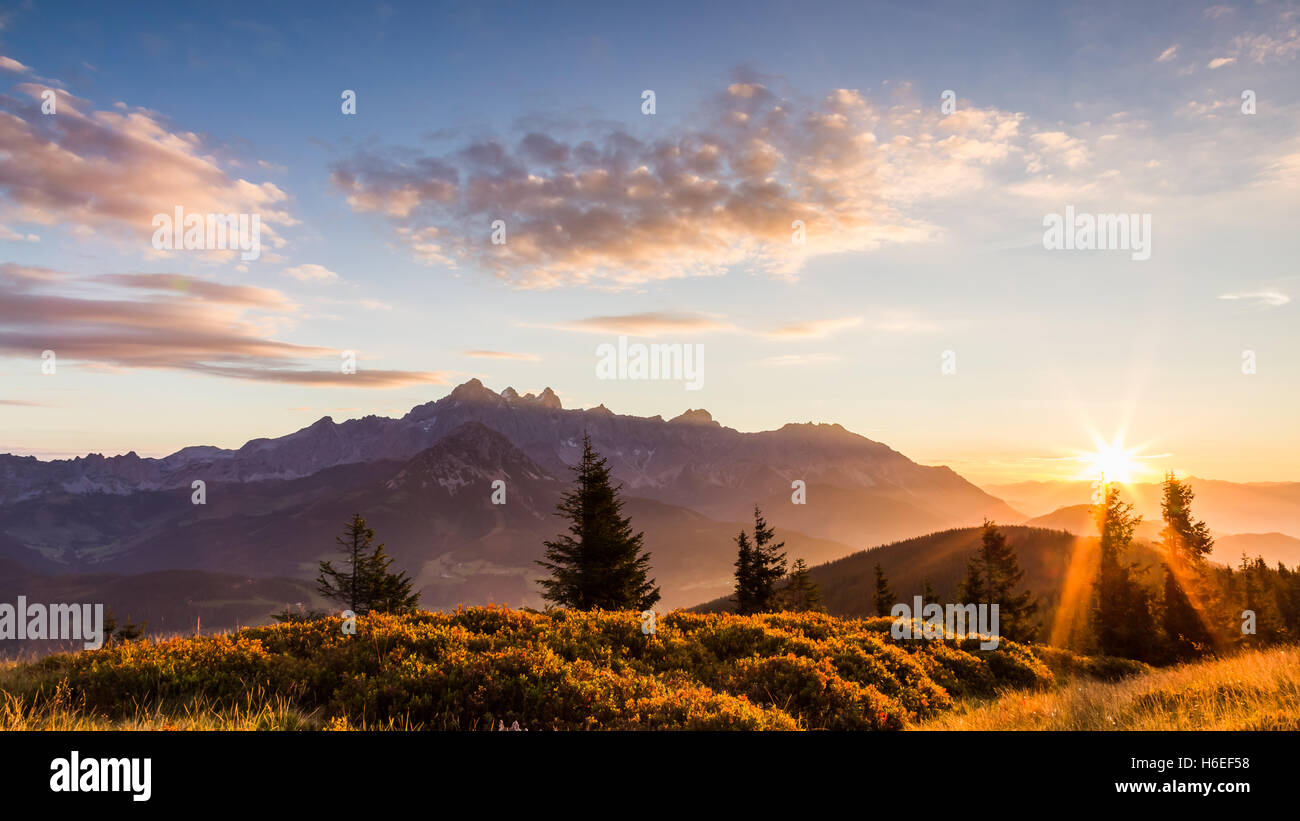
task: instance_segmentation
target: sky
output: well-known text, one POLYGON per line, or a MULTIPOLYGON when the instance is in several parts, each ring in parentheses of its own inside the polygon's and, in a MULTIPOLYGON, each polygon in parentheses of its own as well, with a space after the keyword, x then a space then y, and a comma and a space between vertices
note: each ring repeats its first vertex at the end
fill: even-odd
POLYGON ((832 422, 982 484, 1081 476, 1100 441, 1131 450, 1145 479, 1166 471, 1234 481, 1300 481, 1297 208, 1300 173, 1300 7, 1293 3, 433 3, 138 3, 19 3, 0 4, 0 451, 56 459, 92 453, 161 456, 191 444, 237 447, 252 438, 287 434, 323 417, 397 416, 473 377, 495 390, 556 391, 565 405, 668 418, 694 407, 741 431, 771 430, 789 422, 832 422), (260 253, 159 247, 156 217, 182 213, 257 216, 260 253), (601 378, 599 350, 620 340, 703 350, 698 390, 682 379, 601 378), (1120 249, 1046 247, 1050 224, 1071 215, 1132 215, 1137 230, 1120 249))

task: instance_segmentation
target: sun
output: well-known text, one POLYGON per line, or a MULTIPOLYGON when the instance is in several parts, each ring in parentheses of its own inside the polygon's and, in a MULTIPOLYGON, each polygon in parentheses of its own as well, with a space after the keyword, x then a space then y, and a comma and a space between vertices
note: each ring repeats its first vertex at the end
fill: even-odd
POLYGON ((1098 437, 1094 437, 1095 451, 1082 454, 1079 459, 1087 465, 1086 475, 1092 478, 1100 477, 1107 482, 1128 483, 1132 481, 1134 474, 1143 469, 1140 463, 1139 448, 1124 448, 1122 433, 1116 436, 1113 442, 1108 443, 1098 437))

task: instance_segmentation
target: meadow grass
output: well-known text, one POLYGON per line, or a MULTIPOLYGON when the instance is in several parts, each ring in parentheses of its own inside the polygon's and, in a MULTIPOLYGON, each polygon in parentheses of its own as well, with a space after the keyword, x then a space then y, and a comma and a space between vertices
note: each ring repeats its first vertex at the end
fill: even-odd
POLYGON ((980 651, 977 637, 909 641, 891 639, 888 618, 840 619, 821 614, 782 613, 747 616, 674 612, 661 619, 657 636, 642 635, 638 614, 614 612, 542 614, 487 607, 404 616, 374 615, 359 618, 355 635, 345 634, 334 617, 208 636, 137 641, 34 660, 0 662, 0 730, 488 730, 515 722, 531 730, 618 729, 846 730, 957 729, 1300 729, 1300 649, 1253 651, 1231 658, 1163 670, 1121 659, 1087 657, 1040 645, 1005 642, 995 651, 980 651))
POLYGON ((1057 687, 1036 691, 1009 692, 992 699, 971 698, 960 701, 952 711, 921 723, 918 729, 941 730, 1300 730, 1300 648, 1292 646, 1242 652, 1230 657, 1185 664, 1110 682, 1081 677, 1067 679, 1057 687))

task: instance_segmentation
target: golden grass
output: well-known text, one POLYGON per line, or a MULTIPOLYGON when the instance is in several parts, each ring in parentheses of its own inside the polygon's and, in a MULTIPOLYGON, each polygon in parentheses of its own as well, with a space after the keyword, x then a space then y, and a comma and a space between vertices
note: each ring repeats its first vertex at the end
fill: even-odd
POLYGON ((1185 664, 1112 683, 1076 678, 1050 690, 1012 692, 991 700, 965 700, 955 710, 918 726, 925 730, 1300 730, 1300 648, 1286 647, 1244 653, 1224 659, 1185 664))
POLYGON ((313 714, 305 714, 278 695, 262 701, 261 694, 250 693, 246 704, 228 705, 213 704, 201 699, 173 705, 147 707, 139 704, 125 717, 111 718, 87 709, 72 698, 66 688, 61 688, 53 699, 34 705, 11 693, 0 692, 0 730, 19 731, 44 730, 65 731, 114 730, 224 730, 245 731, 268 730, 310 730, 325 729, 324 723, 313 714))

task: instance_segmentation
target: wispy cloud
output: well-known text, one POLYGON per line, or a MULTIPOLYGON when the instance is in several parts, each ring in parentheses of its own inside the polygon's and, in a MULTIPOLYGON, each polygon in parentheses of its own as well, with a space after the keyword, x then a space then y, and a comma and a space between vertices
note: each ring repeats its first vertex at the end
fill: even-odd
POLYGON ((301 264, 284 270, 285 275, 303 282, 332 282, 339 280, 339 274, 319 264, 301 264))
POLYGON ((842 318, 821 319, 788 324, 777 328, 766 334, 772 338, 783 339, 790 339, 823 338, 843 330, 861 326, 863 322, 863 317, 846 317, 842 318))
POLYGON ((629 335, 649 337, 672 333, 704 333, 736 331, 736 326, 710 314, 649 312, 645 313, 609 316, 600 316, 575 320, 554 326, 562 330, 590 333, 629 335))
POLYGON ((1222 300, 1245 301, 1251 302, 1260 307, 1278 307, 1290 303, 1290 297, 1282 292, 1274 290, 1262 290, 1260 291, 1223 294, 1218 297, 1222 300))
POLYGON ((769 329, 756 324, 748 326, 737 324, 719 315, 691 313, 657 312, 611 316, 600 316, 574 320, 549 327, 577 332, 651 337, 687 333, 697 334, 712 333, 740 334, 782 341, 822 339, 853 328, 864 327, 875 332, 909 332, 933 330, 937 325, 907 312, 881 311, 869 320, 859 317, 832 317, 788 322, 769 329))
POLYGON ((315 386, 386 388, 417 384, 449 384, 446 373, 357 368, 355 373, 343 373, 339 350, 280 341, 271 337, 273 329, 291 323, 297 307, 285 296, 269 289, 216 283, 181 275, 121 274, 81 277, 49 269, 0 263, 0 355, 35 356, 45 349, 54 350, 60 362, 80 362, 106 369, 170 369, 238 379, 315 386))
POLYGON ((819 364, 838 361, 839 357, 831 354, 821 353, 814 353, 810 354, 789 354, 767 357, 761 360, 759 364, 774 366, 795 366, 819 364))
POLYGON ((479 358, 512 360, 527 361, 540 361, 540 357, 534 354, 511 352, 488 350, 466 350, 465 354, 472 357, 479 358))
POLYGON ((7 56, 0 55, 0 70, 16 73, 27 73, 31 71, 29 67, 14 59, 7 56))
POLYGON ((15 231, 3 225, 0 225, 0 240, 19 242, 39 242, 39 235, 32 233, 23 234, 15 231))

